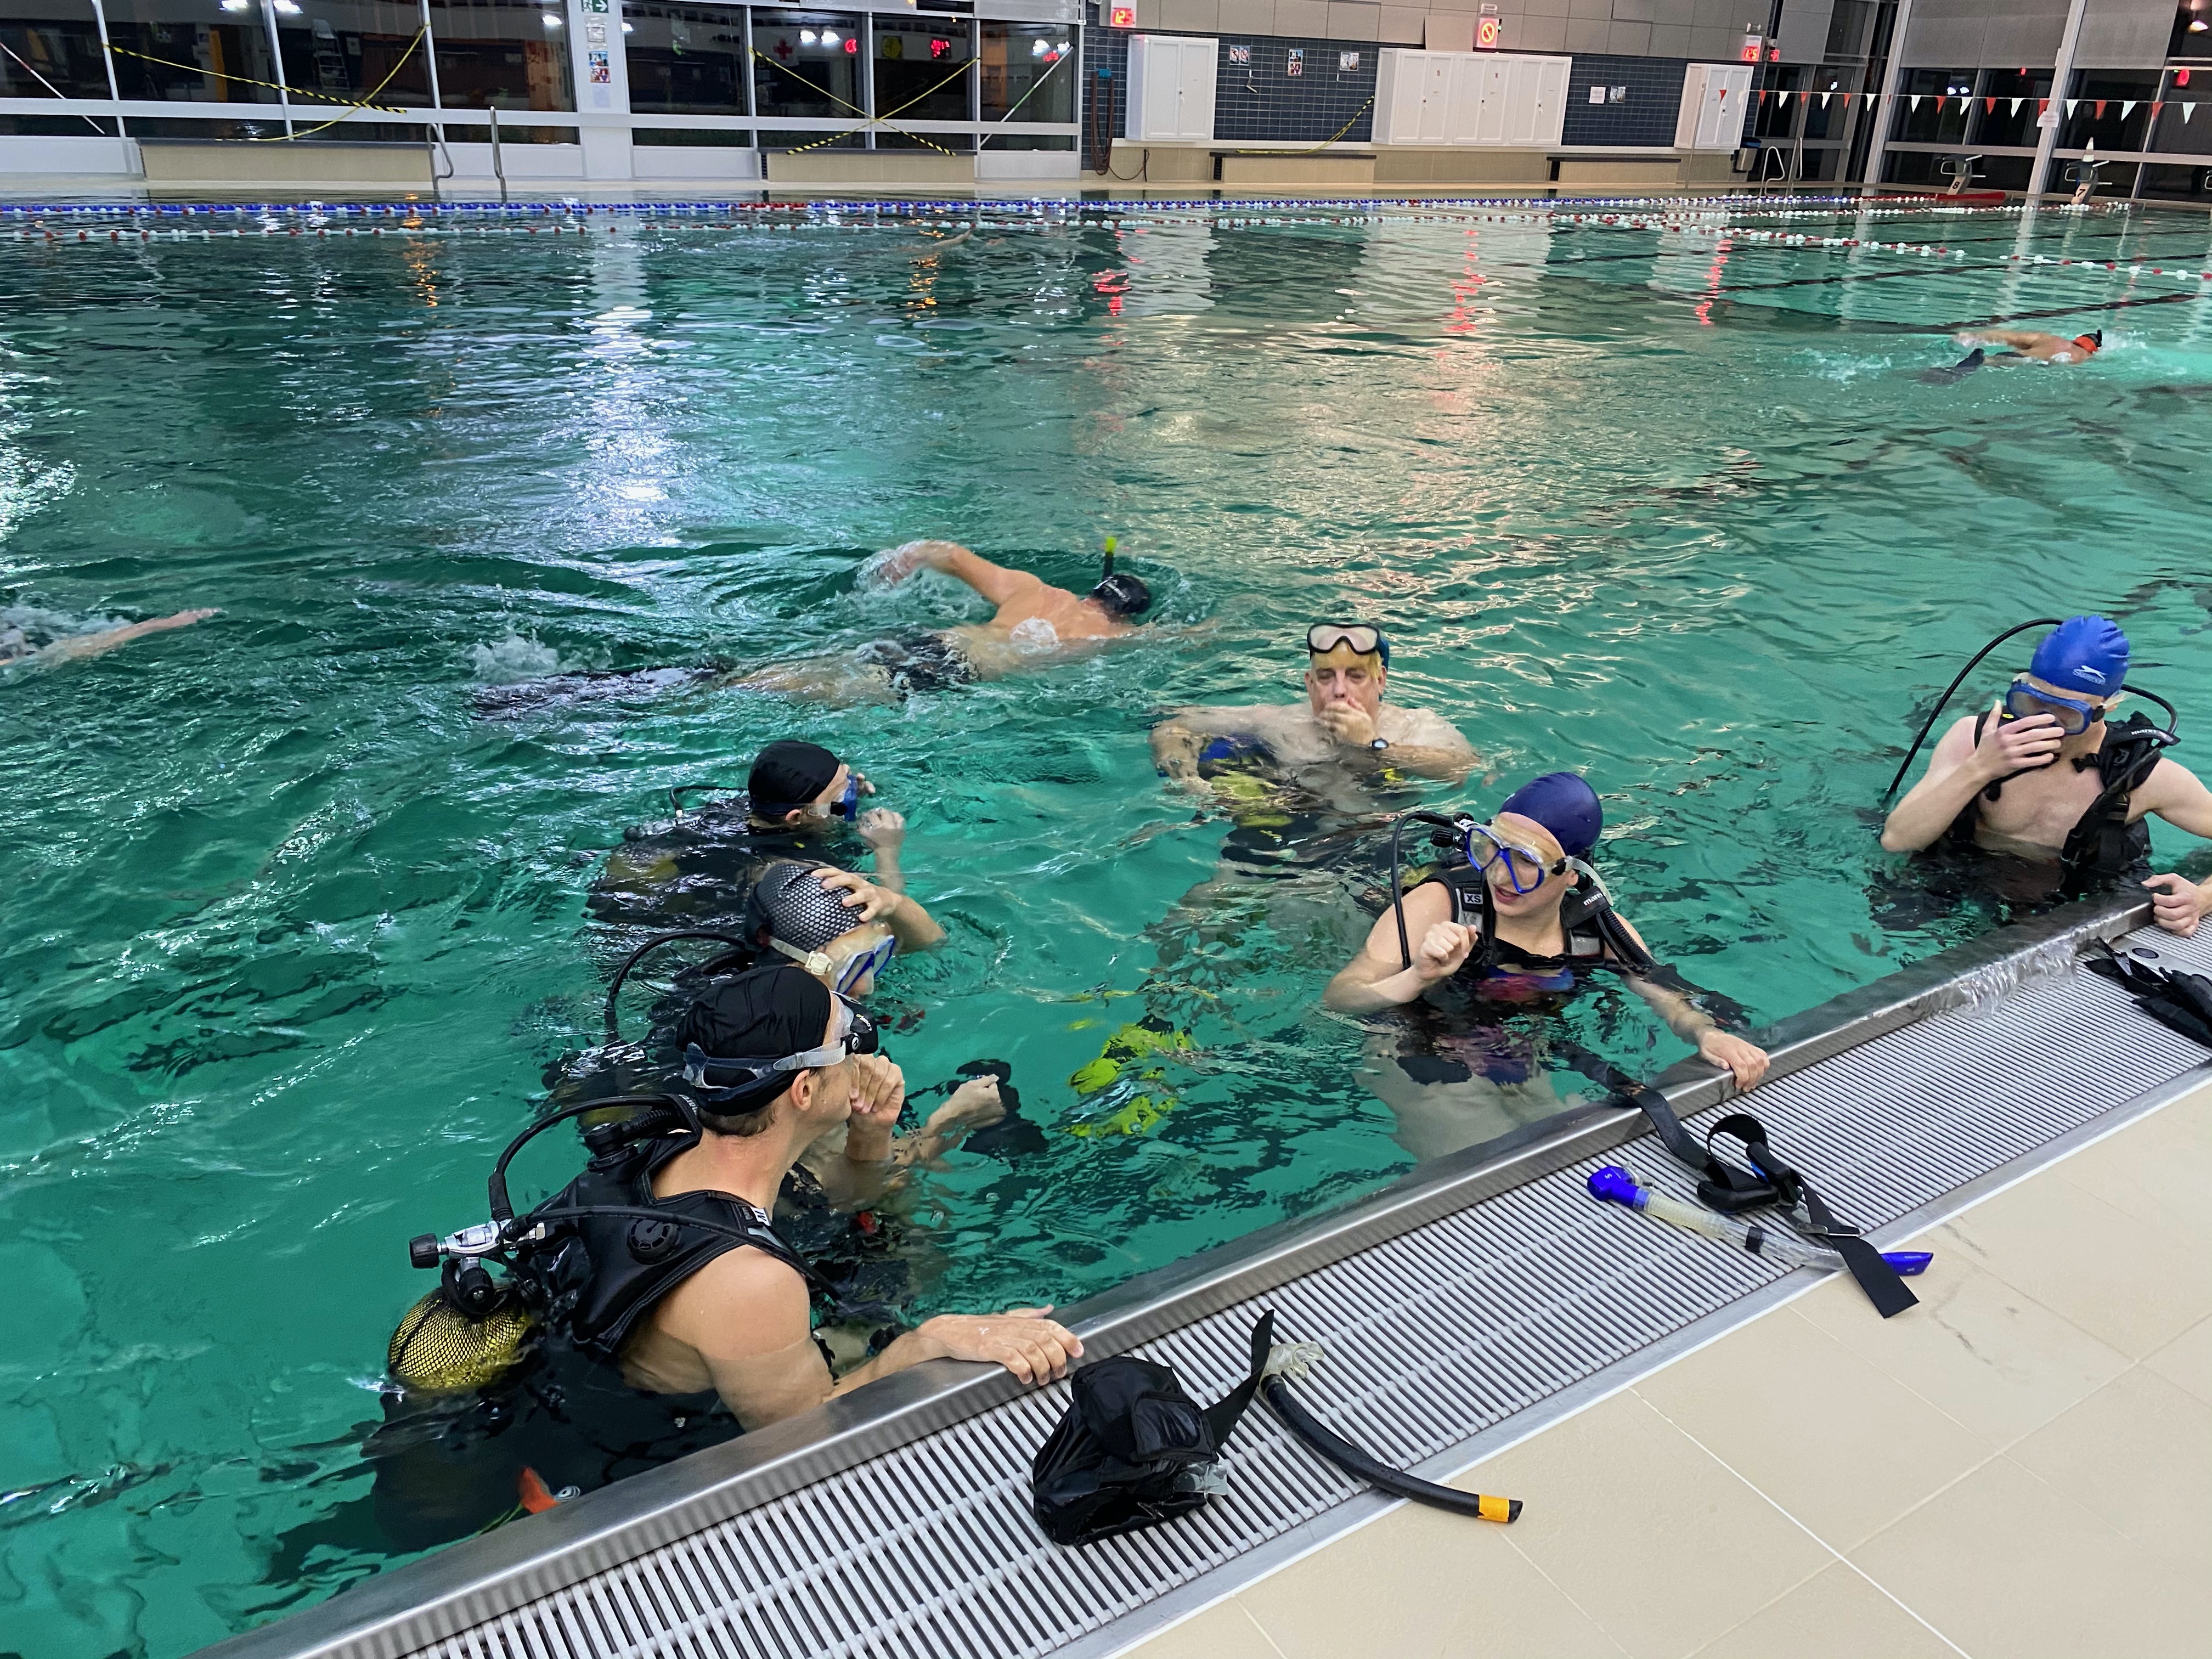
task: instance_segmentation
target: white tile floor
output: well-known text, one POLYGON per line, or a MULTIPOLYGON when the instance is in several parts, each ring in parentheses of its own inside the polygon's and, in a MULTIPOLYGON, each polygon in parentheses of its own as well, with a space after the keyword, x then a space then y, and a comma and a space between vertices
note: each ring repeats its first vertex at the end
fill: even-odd
POLYGON ((1139 1659, 1554 1658, 1627 1655, 1638 1659, 1909 1659, 1961 1653, 1975 1659, 2212 1659, 2212 1085, 2208 1085, 1934 1230, 1920 1308, 1881 1322, 1848 1281, 1832 1281, 1469 1471, 1459 1484, 1526 1500, 1524 1517, 1510 1529, 1404 1506, 1132 1650, 1139 1659))

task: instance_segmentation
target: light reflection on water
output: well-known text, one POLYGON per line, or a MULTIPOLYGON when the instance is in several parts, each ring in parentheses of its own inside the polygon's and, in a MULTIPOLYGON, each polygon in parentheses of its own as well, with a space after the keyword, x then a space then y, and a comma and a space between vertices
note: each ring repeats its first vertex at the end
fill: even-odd
MULTIPOLYGON (((2203 306, 2111 312, 2106 355, 2075 374, 1996 368, 1943 388, 1914 376, 1956 354, 1934 325, 2115 298, 2130 277, 1983 266, 2017 244, 2016 221, 1875 222, 1887 237, 1994 238, 1964 269, 1862 284, 1729 289, 1894 265, 1789 249, 1512 224, 979 232, 950 246, 897 229, 628 236, 583 248, 465 242, 10 252, 0 329, 0 603, 82 617, 221 605, 222 618, 89 665, 0 677, 8 954, 0 1027, 11 1091, 0 1260, 19 1315, 0 1376, 0 1607, 26 1654, 179 1653, 373 1565, 332 1549, 270 1577, 272 1540, 362 1490, 354 1439, 392 1318, 417 1292, 404 1239, 477 1218, 488 1157, 526 1117, 545 1061, 592 1038, 605 950, 580 917, 595 862, 678 782, 736 774, 765 739, 805 733, 860 759, 913 825, 905 863, 952 939, 886 976, 908 1075, 931 1082, 977 1055, 1009 1060, 1049 1150, 1016 1166, 959 1158, 928 1189, 932 1306, 1073 1297, 1385 1180, 1406 1164, 1358 1073, 1361 1034, 1314 1006, 1366 921, 1337 872, 1260 878, 1216 863, 1228 824, 1157 787, 1143 733, 1164 707, 1292 694, 1304 624, 1356 611, 1393 626, 1396 697, 1444 710, 1486 756, 1486 803, 1533 770, 1583 765, 1607 799, 1607 878, 1660 954, 1764 1018, 1797 1011, 1986 924, 1898 896, 1867 815, 1921 702, 1983 638, 2023 616, 2100 606, 2124 618, 2155 685, 2203 681, 2203 306), (478 722, 470 688, 561 668, 769 660, 973 612, 949 589, 856 593, 852 574, 878 548, 935 533, 1081 586, 1109 532, 1161 598, 1158 625, 1123 653, 880 711, 807 712, 731 690, 478 722), (1146 1016, 1185 1038, 1091 1096, 1067 1081, 1146 1016)), ((2198 254, 2203 234, 2087 219, 2036 231, 2039 247, 2198 254)), ((1610 994, 1578 1015, 1581 1035, 1643 1071, 1680 1051, 1610 994)))

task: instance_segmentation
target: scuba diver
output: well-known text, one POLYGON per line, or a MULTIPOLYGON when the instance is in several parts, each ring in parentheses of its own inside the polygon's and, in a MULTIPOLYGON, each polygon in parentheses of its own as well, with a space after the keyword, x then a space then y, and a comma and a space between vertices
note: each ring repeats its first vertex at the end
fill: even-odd
POLYGON ((998 608, 989 622, 879 639, 849 653, 798 659, 732 677, 727 684, 835 705, 894 701, 978 680, 994 679, 1130 635, 1152 601, 1147 585, 1132 574, 1114 571, 1114 543, 1109 538, 1101 580, 1085 595, 1048 585, 1035 574, 1000 566, 952 542, 925 539, 909 542, 872 561, 859 578, 863 586, 893 587, 927 568, 959 580, 998 608))
POLYGON ((1360 1017, 1405 1009, 1395 1029, 1379 1029, 1370 1087, 1398 1115, 1397 1140, 1418 1158, 1432 1158, 1564 1109, 1544 1070, 1545 1036, 1524 1017, 1553 1013, 1597 970, 1613 971, 1707 1062, 1729 1072, 1739 1091, 1757 1086, 1769 1066, 1765 1051, 1725 1030, 1692 1000, 1687 988, 1656 963, 1636 931, 1617 912, 1589 860, 1603 823, 1597 794, 1577 775, 1559 771, 1535 778, 1509 796, 1491 822, 1434 819, 1459 854, 1407 892, 1394 865, 1392 908, 1375 923, 1359 954, 1329 982, 1326 1006, 1360 1017))
POLYGON ((842 892, 856 921, 884 921, 907 951, 927 949, 942 940, 943 930, 918 902, 907 896, 900 856, 905 836, 905 819, 890 809, 859 807, 876 787, 823 747, 787 738, 769 744, 756 756, 743 793, 685 811, 684 797, 721 786, 686 784, 670 792, 678 813, 672 823, 633 829, 608 859, 586 901, 587 911, 601 922, 648 927, 707 927, 740 921, 760 872, 776 859, 802 859, 823 865, 823 884, 842 892), (844 866, 871 851, 876 861, 872 883, 844 866))
POLYGON ((1171 713, 1152 729, 1152 745, 1158 769, 1176 785, 1205 791, 1222 763, 1259 763, 1284 780, 1352 811, 1361 786, 1394 771, 1457 781, 1480 763, 1472 748, 1456 727, 1432 712, 1385 704, 1391 645, 1381 629, 1364 623, 1318 623, 1307 629, 1304 704, 1186 708, 1171 713))
POLYGON ((2002 642, 2035 626, 2053 629, 2039 642, 2029 665, 1986 713, 1956 720, 1935 747, 1927 772, 1888 815, 1880 841, 1887 851, 1972 850, 2021 860, 2038 897, 2076 896, 2101 884, 2133 880, 2151 891, 2156 925, 2184 937, 2192 934, 2212 904, 2212 880, 2198 884, 2177 873, 2150 874, 2148 815, 2154 814, 2194 835, 2212 838, 2212 791, 2163 752, 2178 740, 2172 707, 2154 694, 2128 685, 2130 645, 2123 630, 2103 617, 2078 616, 2062 622, 2042 618, 2007 631, 1975 654, 1937 702, 1884 796, 1893 794, 1944 706, 1974 667, 2002 642), (2107 717, 2129 692, 2156 703, 2170 717, 2163 728, 2140 711, 2124 721, 2107 717))
POLYGON ((364 1450, 377 1467, 375 1504, 386 1536, 428 1539, 474 1529, 521 1494, 580 1489, 660 1460, 665 1448, 690 1449, 781 1420, 878 1378, 938 1357, 993 1363, 1031 1384, 1061 1376, 1083 1345, 1039 1306, 992 1315, 940 1315, 890 1337, 861 1363, 834 1365, 820 1325, 835 1316, 838 1295, 770 1219, 787 1181, 825 1138, 844 1132, 837 1155, 813 1164, 822 1191, 847 1209, 879 1200, 899 1166, 891 1133, 904 1097, 903 1079, 865 1013, 799 968, 780 964, 736 976, 684 1020, 685 1081, 665 1094, 588 1102, 543 1117, 504 1149, 489 1180, 488 1223, 410 1242, 410 1261, 441 1269, 441 1285, 410 1308, 391 1341, 389 1367, 401 1390, 364 1450), (562 1121, 583 1117, 589 1164, 551 1198, 518 1214, 507 1191, 507 1168, 527 1141, 562 1121))

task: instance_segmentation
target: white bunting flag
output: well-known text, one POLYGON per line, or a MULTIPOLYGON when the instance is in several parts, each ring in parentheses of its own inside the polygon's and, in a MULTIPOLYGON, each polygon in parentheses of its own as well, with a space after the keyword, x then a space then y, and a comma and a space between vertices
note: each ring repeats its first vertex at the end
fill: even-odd
POLYGON ((2124 100, 2122 105, 2122 119, 2126 119, 2131 113, 2139 100, 2124 100))
POLYGON ((1824 109, 1828 106, 1832 94, 1826 92, 1822 92, 1820 95, 1824 109))
POLYGON ((2069 99, 2064 100, 2067 115, 2071 118, 2074 114, 2078 105, 2081 100, 2077 99, 2069 99))
POLYGON ((2010 100, 2010 113, 2016 116, 2025 100, 2023 97, 2014 97, 2010 100))
POLYGON ((2180 106, 2182 111, 2185 125, 2188 123, 2193 112, 2194 102, 2183 102, 2180 106))
POLYGON ((1908 97, 1910 110, 1916 112, 1922 95, 1911 94, 1908 97))

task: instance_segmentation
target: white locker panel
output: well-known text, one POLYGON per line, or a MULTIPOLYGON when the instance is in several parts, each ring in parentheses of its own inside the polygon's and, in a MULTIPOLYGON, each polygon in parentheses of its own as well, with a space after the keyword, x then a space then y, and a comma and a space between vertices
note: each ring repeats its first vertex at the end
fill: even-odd
POLYGON ((1751 91, 1753 65, 1693 63, 1687 65, 1674 143, 1677 149, 1705 150, 1734 149, 1740 143, 1751 91))
POLYGON ((1551 146, 1560 142, 1571 58, 1479 52, 1448 52, 1384 47, 1379 55, 1375 142, 1382 144, 1551 146))
POLYGON ((1141 143, 1211 143, 1213 134, 1218 41, 1206 38, 1137 34, 1129 39, 1125 140, 1141 143))

